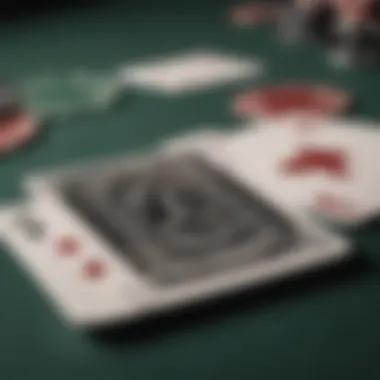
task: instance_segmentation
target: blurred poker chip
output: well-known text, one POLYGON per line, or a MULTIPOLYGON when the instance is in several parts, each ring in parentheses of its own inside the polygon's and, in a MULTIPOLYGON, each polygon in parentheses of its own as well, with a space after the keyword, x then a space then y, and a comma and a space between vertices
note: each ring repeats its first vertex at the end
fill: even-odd
POLYGON ((40 130, 40 124, 38 118, 34 117, 24 106, 21 96, 17 88, 4 84, 0 86, 0 155, 4 155, 9 154, 23 147, 35 137, 36 137, 40 130))
POLYGON ((247 3, 236 6, 231 9, 229 14, 231 22, 237 26, 242 28, 247 27, 263 25, 274 22, 276 21, 282 8, 279 4, 266 1, 268 2, 257 2, 247 3))
POLYGON ((60 118, 80 113, 93 112, 106 109, 111 106, 121 93, 122 85, 117 75, 111 72, 84 71, 70 71, 65 73, 44 75, 39 76, 23 81, 19 85, 26 107, 43 119, 60 118))
POLYGON ((349 109, 352 103, 350 94, 342 90, 327 85, 309 84, 289 84, 267 87, 250 91, 237 97, 234 102, 234 110, 236 115, 243 119, 262 118, 272 118, 293 115, 301 115, 316 116, 325 118, 340 115, 349 109))
POLYGON ((37 136, 40 130, 40 125, 37 118, 34 117, 25 111, 23 111, 8 117, 0 117, 0 155, 5 155, 10 154, 26 145, 37 136))

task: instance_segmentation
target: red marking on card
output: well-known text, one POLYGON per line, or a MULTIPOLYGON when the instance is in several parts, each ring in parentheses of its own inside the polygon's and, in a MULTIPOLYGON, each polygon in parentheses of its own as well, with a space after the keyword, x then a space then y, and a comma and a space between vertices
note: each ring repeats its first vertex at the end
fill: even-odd
POLYGON ((84 266, 84 274, 87 278, 96 279, 102 278, 105 272, 105 268, 104 264, 100 261, 96 260, 91 260, 87 262, 86 262, 84 266))
POLYGON ((359 211, 352 202, 340 196, 335 194, 325 193, 321 193, 316 196, 314 200, 314 210, 326 215, 341 219, 350 220, 357 219, 360 215, 359 211))
POLYGON ((312 148, 303 148, 292 157, 286 161, 283 168, 286 173, 294 175, 322 171, 335 177, 348 177, 348 160, 346 154, 340 150, 334 149, 312 148))
POLYGON ((65 256, 72 256, 78 253, 80 247, 80 243, 79 242, 75 237, 69 236, 65 236, 61 238, 60 238, 57 243, 57 248, 60 255, 65 256))

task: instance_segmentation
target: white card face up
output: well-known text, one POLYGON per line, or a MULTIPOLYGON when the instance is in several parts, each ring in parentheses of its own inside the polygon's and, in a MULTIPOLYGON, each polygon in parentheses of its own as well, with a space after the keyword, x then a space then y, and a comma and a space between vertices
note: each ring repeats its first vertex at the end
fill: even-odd
MULTIPOLYGON (((159 164, 163 152, 138 160, 128 159, 121 172, 110 164, 109 168, 91 169, 89 173, 97 173, 94 178, 81 168, 81 173, 34 177, 30 186, 34 189, 33 213, 47 226, 46 236, 33 244, 11 221, 7 226, 7 240, 13 252, 33 273, 68 320, 77 325, 92 326, 108 324, 118 319, 129 321, 145 315, 179 307, 203 299, 213 298, 242 288, 253 287, 340 261, 348 257, 348 242, 325 230, 304 215, 274 208, 256 195, 254 187, 243 187, 233 180, 232 166, 224 170, 222 176, 206 169, 205 175, 198 178, 203 169, 197 172, 199 161, 188 160, 182 151, 176 158, 172 152, 165 158, 162 200, 174 217, 162 220, 151 235, 146 228, 163 213, 154 213, 154 218, 147 223, 146 209, 135 208, 137 201, 151 200, 147 179, 152 174, 157 175, 160 166, 150 172, 148 177, 142 176, 142 182, 126 181, 131 190, 128 212, 123 212, 128 198, 123 196, 123 204, 115 203, 117 194, 113 191, 110 199, 111 178, 134 178, 134 171, 159 164), (189 189, 208 199, 206 208, 198 209, 191 202, 186 206, 189 189), (134 249, 124 244, 117 244, 108 230, 120 227, 134 249), (78 241, 75 255, 62 253, 62 237, 78 241), (77 190, 81 188, 81 199, 86 199, 85 204, 73 201, 72 187, 69 198, 66 191, 73 179, 77 190), (186 224, 187 216, 202 223, 196 227, 186 224), (87 268, 94 261, 103 264, 100 273, 98 268, 87 268), (96 223, 89 214, 87 206, 96 211, 96 223), (165 165, 168 158, 174 167, 165 165), (173 168, 173 177, 166 177, 173 168), (76 182, 79 177, 82 186, 76 182), (134 185, 138 191, 134 193, 134 185)), ((214 169, 217 154, 215 149, 210 155, 210 164, 214 169)), ((151 183, 154 189, 159 180, 154 177, 151 183)), ((207 155, 205 151, 202 155, 201 168, 207 155)), ((121 240, 120 229, 112 231, 120 234, 116 240, 121 240)), ((66 242, 66 249, 74 249, 66 242)))
POLYGON ((304 137, 304 145, 306 149, 315 149, 328 154, 325 158, 325 164, 329 166, 325 174, 329 182, 319 191, 314 200, 313 209, 334 220, 351 223, 361 222, 371 218, 380 212, 380 177, 376 164, 380 155, 379 151, 380 143, 380 132, 375 126, 368 123, 353 121, 331 121, 326 121, 318 128, 314 129, 304 137), (330 158, 326 157, 331 154, 330 158))
POLYGON ((225 145, 220 163, 230 169, 240 179, 249 186, 260 188, 271 199, 288 205, 293 208, 300 210, 304 210, 311 204, 313 192, 327 182, 322 173, 314 173, 306 177, 290 177, 283 169, 284 162, 292 156, 303 144, 302 138, 299 137, 296 130, 283 125, 278 124, 278 121, 272 123, 262 121, 258 128, 245 130, 235 133, 225 145))
POLYGON ((215 126, 214 130, 208 126, 203 129, 201 126, 194 129, 193 131, 182 134, 163 142, 161 146, 164 151, 168 153, 179 154, 186 151, 189 152, 191 151, 200 153, 205 152, 205 154, 219 155, 222 154, 224 145, 228 140, 231 134, 227 132, 219 130, 215 126))
POLYGON ((285 119, 258 123, 258 130, 242 132, 228 148, 229 161, 235 165, 246 179, 264 187, 270 196, 289 202, 294 206, 314 211, 337 222, 352 223, 360 222, 372 217, 380 211, 380 198, 379 194, 380 180, 374 164, 377 160, 380 143, 380 133, 369 124, 354 122, 331 120, 305 120, 305 118, 287 118, 285 119))
POLYGON ((154 60, 150 62, 127 66, 121 70, 120 76, 125 84, 145 89, 168 94, 177 94, 185 92, 206 89, 210 87, 257 76, 261 74, 263 69, 261 64, 256 60, 242 58, 232 55, 204 50, 206 51, 193 51, 176 56, 154 60))

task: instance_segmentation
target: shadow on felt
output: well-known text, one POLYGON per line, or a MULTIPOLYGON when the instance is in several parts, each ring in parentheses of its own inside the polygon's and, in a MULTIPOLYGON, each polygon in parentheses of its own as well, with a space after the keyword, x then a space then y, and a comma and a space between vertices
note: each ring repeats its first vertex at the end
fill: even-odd
POLYGON ((355 252, 351 259, 343 264, 336 265, 322 271, 318 270, 306 275, 296 277, 254 290, 241 292, 232 296, 224 297, 214 301, 191 306, 179 311, 163 314, 158 317, 150 317, 135 323, 126 325, 120 324, 107 329, 90 331, 90 335, 97 341, 111 348, 115 348, 130 344, 137 345, 169 335, 177 333, 184 329, 192 329, 218 323, 239 313, 250 313, 267 308, 289 297, 297 298, 304 297, 311 297, 319 293, 326 292, 338 286, 344 286, 348 281, 352 281, 367 275, 374 270, 367 258, 359 252, 355 252))

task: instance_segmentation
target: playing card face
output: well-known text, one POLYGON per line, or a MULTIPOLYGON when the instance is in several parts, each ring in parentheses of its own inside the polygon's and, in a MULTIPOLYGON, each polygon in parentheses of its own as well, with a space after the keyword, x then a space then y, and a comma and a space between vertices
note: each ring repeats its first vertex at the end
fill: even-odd
POLYGON ((296 129, 288 128, 286 124, 281 125, 277 122, 266 122, 262 121, 258 128, 244 130, 234 134, 224 146, 222 157, 215 158, 219 163, 233 172, 235 176, 248 185, 262 190, 268 198, 298 210, 304 210, 311 204, 314 191, 323 186, 326 181, 323 174, 315 172, 302 176, 291 176, 287 169, 287 161, 292 158, 293 154, 303 147, 303 138, 298 134, 296 129))
POLYGON ((372 217, 379 211, 379 187, 380 179, 376 172, 375 162, 380 141, 380 135, 373 126, 363 123, 333 120, 309 119, 302 117, 259 123, 259 131, 248 132, 238 137, 225 151, 229 151, 229 162, 233 162, 247 179, 263 186, 272 197, 286 201, 297 207, 312 211, 337 222, 352 223, 360 222, 372 217))
POLYGON ((76 324, 84 326, 106 324, 118 319, 128 320, 223 294, 237 289, 266 283, 346 258, 348 245, 344 240, 326 231, 304 216, 287 213, 268 202, 253 187, 236 180, 230 169, 216 163, 218 156, 214 150, 208 159, 207 154, 196 155, 192 150, 165 155, 163 150, 148 156, 126 159, 123 166, 110 164, 47 176, 35 177, 33 181, 34 194, 33 211, 49 227, 49 233, 32 248, 30 241, 20 242, 20 232, 11 222, 8 227, 8 240, 21 259, 37 276, 68 319, 76 324))
POLYGON ((364 221, 373 217, 380 212, 380 178, 376 165, 380 143, 380 134, 374 126, 367 123, 336 121, 329 120, 323 123, 320 128, 315 128, 304 137, 304 147, 293 156, 293 176, 301 175, 311 165, 311 169, 323 171, 327 180, 323 188, 319 189, 314 198, 312 209, 333 220, 349 223, 355 223, 364 221))
POLYGON ((226 54, 222 54, 206 50, 204 51, 192 51, 181 55, 160 59, 150 62, 124 67, 121 71, 120 75, 124 84, 168 94, 178 94, 183 92, 200 90, 234 81, 257 76, 262 73, 262 66, 258 61, 254 60, 246 59, 226 54))
POLYGON ((135 276, 125 267, 117 263, 118 257, 111 255, 108 247, 97 240, 87 228, 63 213, 58 207, 52 207, 52 203, 48 201, 32 203, 27 206, 12 206, 6 212, 7 222, 3 224, 1 238, 10 249, 10 253, 32 276, 43 289, 54 305, 66 320, 73 322, 78 325, 96 325, 105 320, 111 323, 122 315, 130 315, 135 311, 140 310, 144 297, 142 285, 140 294, 134 294, 132 284, 135 276), (39 227, 36 235, 35 226, 39 227))

